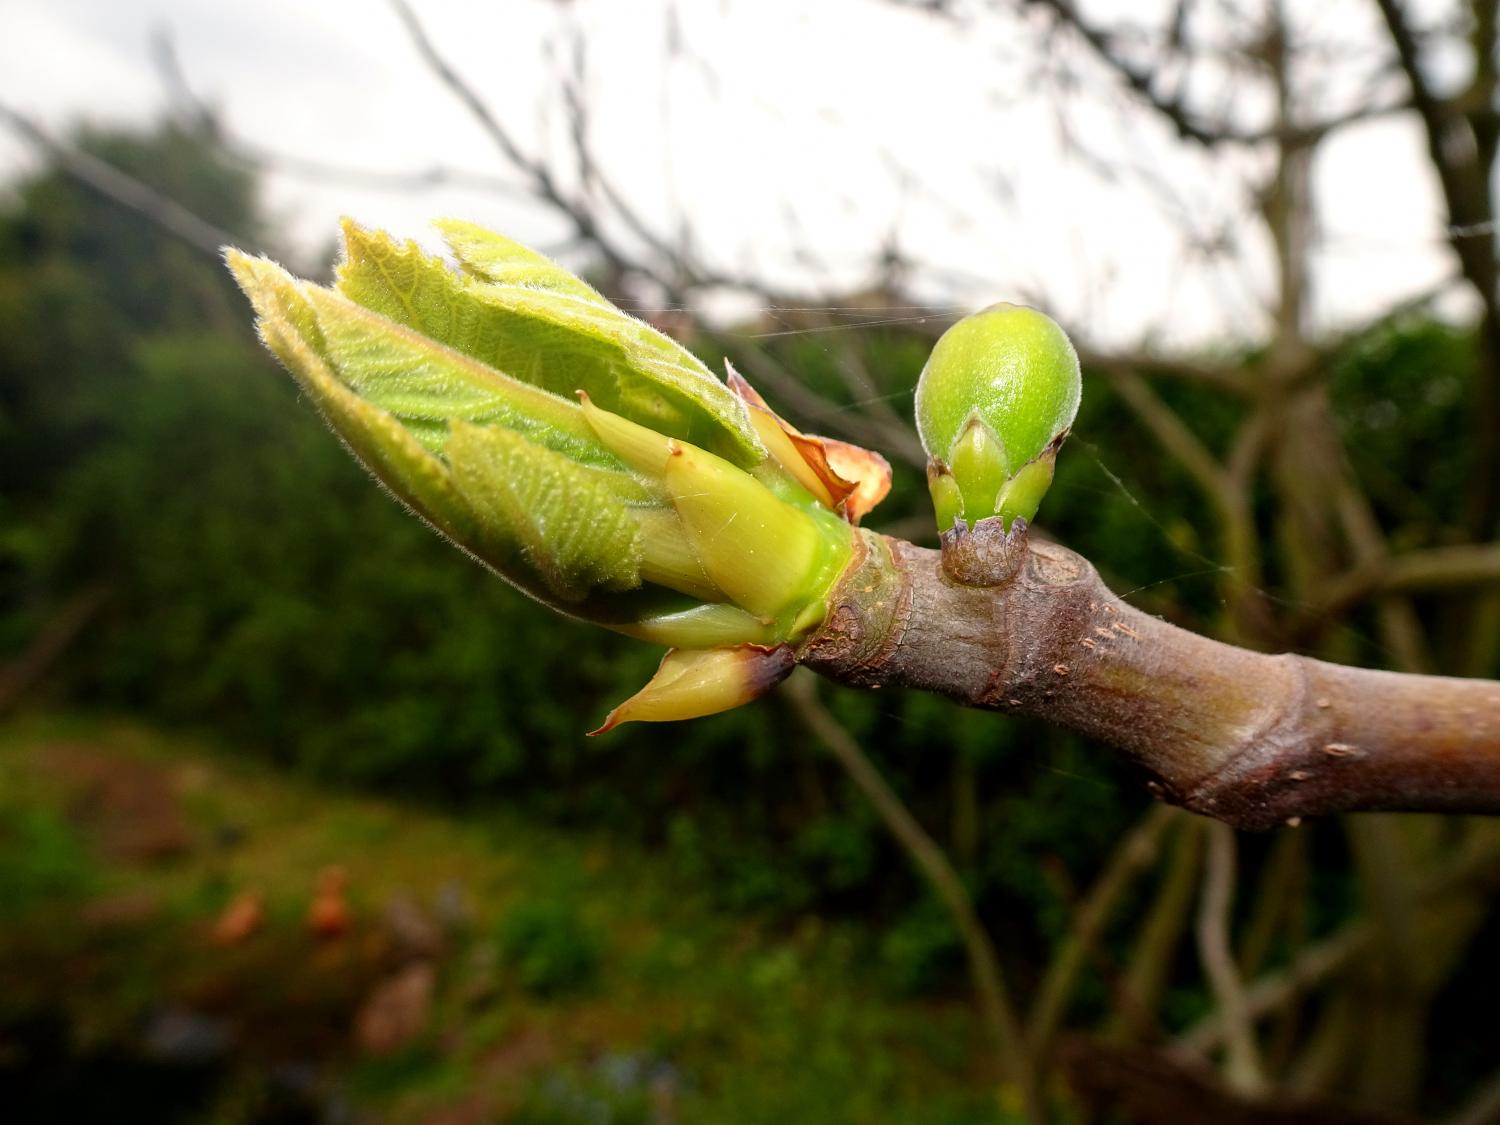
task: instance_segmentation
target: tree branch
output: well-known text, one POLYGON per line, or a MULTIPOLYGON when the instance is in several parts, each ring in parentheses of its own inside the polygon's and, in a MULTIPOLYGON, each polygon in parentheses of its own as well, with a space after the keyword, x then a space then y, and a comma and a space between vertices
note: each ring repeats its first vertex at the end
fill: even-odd
MULTIPOLYGON (((1494 239, 1466 237, 1463 231, 1493 229, 1494 204, 1490 189, 1500 128, 1490 121, 1465 116, 1460 105, 1439 95, 1423 71, 1420 40, 1400 0, 1376 0, 1423 128, 1430 161, 1440 183, 1449 215, 1449 243, 1482 304, 1480 364, 1476 374, 1475 415, 1478 464, 1472 482, 1470 525, 1477 539, 1490 538, 1500 509, 1500 313, 1500 267, 1494 239)), ((1485 94, 1495 77, 1494 45, 1479 39, 1473 54, 1476 91, 1485 94)), ((1476 32, 1494 36, 1493 16, 1477 21, 1476 32)), ((1493 106, 1486 106, 1482 115, 1493 115, 1493 106)))
POLYGON ((405 0, 389 0, 423 61, 433 73, 465 107, 495 144, 505 159, 528 180, 536 197, 568 219, 580 239, 595 247, 612 268, 624 270, 632 266, 629 257, 618 250, 602 233, 593 214, 563 191, 547 165, 526 155, 509 131, 475 90, 441 54, 413 9, 405 0))
POLYGON ((816 698, 814 681, 795 677, 783 689, 800 721, 825 747, 873 807, 889 831, 947 909, 964 947, 982 1012, 998 1050, 1003 1073, 1017 1085, 1031 1121, 1042 1121, 1036 1076, 1015 1009, 1009 997, 995 949, 958 874, 939 847, 880 774, 852 736, 816 698))
POLYGON ((1211 452, 1173 410, 1155 394, 1137 373, 1121 373, 1113 383, 1121 398, 1162 447, 1191 475, 1205 495, 1217 507, 1227 510, 1226 495, 1229 488, 1225 471, 1211 452))
POLYGON ((1184 816, 1172 852, 1151 903, 1138 926, 1122 979, 1118 982, 1116 1007, 1105 1025, 1105 1037, 1112 1042, 1129 1042, 1158 1037, 1161 1000, 1186 927, 1197 888, 1204 827, 1209 823, 1184 816))
POLYGON ((243 238, 221 228, 193 212, 174 199, 87 152, 61 143, 23 114, 0 104, 0 118, 27 140, 42 150, 65 173, 112 201, 134 212, 174 237, 215 258, 220 256, 225 246, 245 242, 243 238))
POLYGON ((408 0, 389 0, 423 62, 474 118, 510 165, 526 179, 535 198, 563 216, 573 227, 577 239, 593 247, 612 269, 649 277, 674 297, 684 286, 721 285, 751 288, 744 280, 711 271, 687 260, 652 229, 601 171, 588 145, 588 116, 581 89, 582 73, 581 40, 574 38, 574 72, 562 91, 571 142, 585 190, 582 198, 564 189, 546 161, 530 157, 478 91, 439 50, 408 0), (636 254, 617 243, 602 226, 601 211, 587 198, 589 188, 596 189, 613 209, 615 216, 646 248, 664 261, 668 271, 653 270, 636 254))
MULTIPOLYGON (((1031 4, 1049 10, 1060 24, 1072 29, 1096 57, 1175 131, 1180 138, 1206 148, 1229 144, 1249 146, 1274 142, 1291 148, 1306 148, 1349 126, 1407 111, 1413 102, 1406 98, 1360 104, 1347 111, 1302 124, 1281 114, 1267 127, 1246 128, 1194 114, 1179 92, 1169 97, 1158 90, 1161 68, 1152 69, 1134 65, 1118 52, 1113 34, 1086 19, 1071 0, 1027 0, 1031 4)), ((1162 52, 1175 51, 1179 60, 1183 57, 1181 40, 1163 45, 1162 52)))
POLYGON ((1215 824, 1208 833, 1208 849, 1196 929, 1200 959, 1226 1028, 1227 1078, 1231 1089, 1244 1096, 1256 1096, 1265 1086, 1251 1015, 1231 944, 1230 934, 1237 865, 1234 833, 1227 825, 1215 824))
POLYGON ((1075 914, 1068 932, 1053 955, 1028 1017, 1028 1037, 1035 1066, 1044 1071, 1048 1065, 1057 1036, 1063 1025, 1088 953, 1096 946, 1116 906, 1141 873, 1151 867, 1158 858, 1160 839, 1176 814, 1159 805, 1146 814, 1113 853, 1112 858, 1075 914))
POLYGON ((1307 617, 1315 618, 1336 616, 1367 598, 1384 593, 1416 593, 1463 589, 1490 584, 1500 584, 1500 543, 1433 548, 1377 558, 1372 564, 1360 566, 1328 582, 1307 617))
MULTIPOLYGON (((847 406, 822 396, 789 370, 764 348, 744 348, 735 351, 736 363, 743 364, 758 383, 765 386, 811 423, 854 443, 881 450, 919 469, 925 469, 927 456, 911 427, 861 408, 847 406)), ((728 350, 732 349, 733 339, 708 331, 709 336, 728 350)))
MULTIPOLYGON (((1250 1018, 1261 1019, 1344 970, 1369 948, 1378 933, 1374 922, 1367 916, 1350 921, 1326 938, 1298 950, 1288 965, 1264 974, 1246 989, 1246 1008, 1250 1018)), ((1466 848, 1462 854, 1422 881, 1416 898, 1406 909, 1417 911, 1450 895, 1478 885, 1487 890, 1500 872, 1500 850, 1488 839, 1466 848)), ((1204 1055, 1222 1045, 1227 1030, 1223 1011, 1216 1011, 1188 1029, 1173 1043, 1173 1050, 1196 1056, 1204 1055)))
POLYGON ((1195 118, 1180 100, 1163 96, 1157 91, 1150 71, 1134 66, 1117 53, 1108 33, 1083 18, 1070 0, 1030 0, 1034 5, 1050 10, 1058 20, 1073 29, 1099 59, 1123 80, 1128 87, 1142 98, 1173 127, 1182 139, 1208 146, 1230 139, 1223 129, 1208 125, 1195 118))
POLYGON ((862 557, 845 579, 824 625, 802 647, 798 659, 831 678, 855 686, 901 685, 934 692, 968 705, 1046 719, 1119 748, 1156 776, 1155 789, 1163 798, 1237 827, 1261 829, 1304 816, 1373 809, 1500 813, 1500 683, 1347 668, 1291 654, 1269 657, 1179 630, 1118 600, 1085 559, 1055 544, 1032 542, 1019 575, 1007 584, 983 588, 960 585, 944 576, 939 553, 866 532, 862 557))
POLYGON ((1248 378, 1240 367, 1146 353, 1134 354, 1096 351, 1084 346, 1077 348, 1081 364, 1086 372, 1115 377, 1147 374, 1159 375, 1229 393, 1241 398, 1251 398, 1255 393, 1255 384, 1248 378))

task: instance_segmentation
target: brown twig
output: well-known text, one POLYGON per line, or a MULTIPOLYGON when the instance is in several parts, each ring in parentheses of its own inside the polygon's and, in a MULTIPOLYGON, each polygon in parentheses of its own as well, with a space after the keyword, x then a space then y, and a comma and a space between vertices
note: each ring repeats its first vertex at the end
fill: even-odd
POLYGON ((844 406, 819 394, 789 370, 764 348, 750 348, 737 351, 736 362, 742 364, 753 378, 791 406, 792 410, 813 424, 847 440, 879 450, 925 471, 927 458, 913 430, 905 425, 893 425, 876 415, 844 406))
POLYGON ((800 722, 821 742, 876 811, 891 834, 948 911, 963 944, 982 1013, 997 1048, 1003 1074, 1017 1086, 1030 1121, 1044 1120, 1034 1066, 1000 967, 998 956, 964 885, 944 853, 882 777, 855 740, 818 700, 813 680, 795 675, 783 690, 800 722))
POLYGON ((1236 846, 1233 830, 1224 824, 1214 824, 1208 830, 1208 847, 1196 929, 1200 960, 1223 1019, 1227 1054, 1226 1078, 1232 1090, 1244 1096, 1255 1096, 1266 1088, 1253 1025, 1230 939, 1236 872, 1236 846))
POLYGON ((447 60, 438 49, 414 10, 405 0, 389 0, 423 62, 465 108, 490 138, 507 162, 525 177, 537 199, 563 215, 573 226, 578 238, 594 247, 612 267, 623 270, 632 266, 629 257, 616 248, 601 230, 594 214, 564 191, 548 165, 527 155, 505 125, 473 87, 447 60))
POLYGON ((1252 602, 1260 587, 1260 560, 1250 500, 1250 479, 1263 432, 1258 414, 1247 421, 1233 452, 1234 468, 1223 466, 1194 433, 1137 373, 1120 373, 1114 383, 1122 399, 1162 447, 1182 466, 1212 505, 1219 522, 1225 560, 1224 584, 1238 638, 1247 639, 1264 631, 1255 624, 1252 602))
POLYGON ((1426 74, 1418 35, 1401 0, 1375 0, 1422 125, 1432 169, 1436 172, 1448 211, 1450 245, 1484 310, 1480 325, 1480 360, 1475 381, 1476 467, 1471 476, 1470 529, 1476 539, 1490 539, 1500 514, 1500 373, 1500 264, 1493 235, 1494 204, 1490 186, 1500 145, 1500 126, 1492 103, 1498 76, 1494 42, 1496 25, 1493 3, 1475 4, 1474 78, 1464 102, 1440 96, 1426 74), (1490 229, 1489 238, 1465 237, 1464 231, 1490 229))
MULTIPOLYGON (((1376 926, 1363 916, 1345 924, 1333 934, 1298 951, 1288 965, 1261 976, 1246 989, 1246 1007, 1252 1018, 1259 1019, 1310 991, 1342 971, 1367 950, 1376 935, 1376 926)), ((1426 877, 1417 891, 1418 897, 1414 909, 1474 885, 1491 886, 1500 869, 1500 849, 1483 840, 1437 872, 1426 877)), ((1200 1056, 1222 1045, 1225 1029, 1222 1013, 1215 1012, 1190 1028, 1175 1041, 1174 1049, 1200 1056)))
POLYGON ((1204 822, 1182 816, 1183 823, 1175 841, 1172 854, 1155 895, 1139 927, 1117 993, 1118 1003, 1106 1027, 1106 1037, 1122 1043, 1144 1038, 1159 1030, 1156 1015, 1172 964, 1186 929, 1197 888, 1204 822))
POLYGON ((109 590, 96 586, 82 591, 67 600, 53 616, 47 620, 28 646, 13 660, 0 666, 0 716, 12 708, 62 657, 108 601, 109 590))
POLYGON ((1307 612, 1308 617, 1334 617, 1369 597, 1384 593, 1421 593, 1463 589, 1500 583, 1500 543, 1432 548, 1377 558, 1329 581, 1314 604, 1307 612))
POLYGON ((1113 853, 1111 859, 1075 913, 1067 935, 1056 949, 1033 1002, 1027 1022, 1027 1034, 1033 1061, 1039 1070, 1045 1071, 1089 951, 1094 948, 1120 899, 1128 891, 1136 878, 1156 861, 1161 836, 1172 821, 1173 810, 1160 805, 1147 813, 1113 853))
POLYGON ((214 224, 198 215, 176 200, 89 153, 58 141, 28 117, 0 104, 0 118, 27 140, 41 149, 67 174, 112 201, 141 216, 164 231, 208 255, 218 258, 226 245, 245 245, 245 239, 214 224))

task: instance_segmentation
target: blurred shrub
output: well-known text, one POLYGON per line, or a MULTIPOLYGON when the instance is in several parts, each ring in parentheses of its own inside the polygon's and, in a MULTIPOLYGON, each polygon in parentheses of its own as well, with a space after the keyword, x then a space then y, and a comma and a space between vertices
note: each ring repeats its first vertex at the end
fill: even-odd
POLYGON ((1349 455, 1388 527, 1398 530, 1397 547, 1422 545, 1437 540, 1461 508, 1464 489, 1476 459, 1471 439, 1475 351, 1472 333, 1443 323, 1410 317, 1373 334, 1336 355, 1331 374, 1331 389, 1349 455))
POLYGON ((576 1070, 553 1070, 531 1084, 524 1102, 507 1119, 518 1125, 649 1125, 671 1119, 654 1109, 651 1089, 632 1074, 614 1073, 624 1070, 615 1059, 606 1059, 617 1064, 613 1068, 605 1067, 599 1072, 580 1072, 576 1070))
POLYGON ((47 903, 76 901, 100 885, 101 873, 98 863, 88 853, 73 828, 50 809, 7 803, 0 804, 0 921, 14 920, 47 903))
POLYGON ((899 993, 922 993, 940 985, 963 968, 962 948, 950 914, 934 898, 923 896, 893 924, 886 929, 879 942, 880 964, 885 979, 899 993))
POLYGON ((575 903, 561 899, 530 900, 511 909, 501 923, 498 936, 502 962, 513 970, 525 991, 538 996, 552 996, 586 989, 593 984, 599 968, 601 949, 598 937, 585 922, 575 903))

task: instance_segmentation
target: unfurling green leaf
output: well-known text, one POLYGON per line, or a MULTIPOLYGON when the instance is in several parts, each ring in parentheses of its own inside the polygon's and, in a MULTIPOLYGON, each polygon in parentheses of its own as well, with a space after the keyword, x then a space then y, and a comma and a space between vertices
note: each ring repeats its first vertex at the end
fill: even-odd
POLYGON ((608 301, 592 287, 539 253, 497 233, 470 222, 454 219, 442 219, 434 223, 465 272, 481 280, 499 284, 549 290, 581 298, 606 307, 612 307, 608 301))
POLYGON ((347 259, 338 271, 338 290, 351 300, 507 374, 567 400, 582 388, 603 408, 719 454, 746 468, 765 456, 741 403, 686 349, 648 325, 619 311, 581 282, 562 283, 563 271, 505 239, 482 243, 469 227, 457 248, 469 255, 471 274, 457 275, 412 242, 400 246, 383 233, 371 233, 345 222, 347 259), (505 254, 514 247, 514 272, 507 272, 505 254))
POLYGON ((550 591, 564 601, 579 601, 596 587, 619 592, 640 585, 641 536, 639 525, 598 473, 594 473, 505 429, 455 422, 444 450, 457 489, 478 517, 476 543, 481 557, 503 570, 510 569, 510 554, 519 553, 529 567, 540 574, 550 591))
POLYGON ((885 492, 890 472, 878 455, 808 437, 776 420, 777 460, 770 459, 746 412, 745 395, 774 417, 746 385, 732 393, 679 345, 611 306, 599 293, 536 253, 468 223, 442 223, 462 273, 417 248, 345 223, 346 253, 334 290, 298 281, 272 262, 228 251, 229 266, 254 305, 259 331, 359 460, 409 508, 521 589, 555 608, 639 638, 677 647, 655 682, 614 719, 687 717, 743 702, 791 666, 793 648, 827 612, 829 595, 854 553, 852 522, 885 492))
POLYGON ((368 402, 391 413, 430 449, 438 451, 446 440, 449 422, 455 420, 499 424, 583 463, 619 468, 619 462, 603 450, 578 412, 567 401, 507 375, 329 291, 309 286, 305 290, 330 358, 341 380, 368 402))
POLYGON ((326 347, 310 303, 297 282, 272 262, 230 250, 227 257, 231 269, 257 311, 259 333, 269 349, 282 360, 354 453, 396 496, 455 540, 465 544, 473 534, 472 514, 456 490, 445 463, 427 451, 419 441, 390 414, 364 400, 339 381, 327 359, 326 347))

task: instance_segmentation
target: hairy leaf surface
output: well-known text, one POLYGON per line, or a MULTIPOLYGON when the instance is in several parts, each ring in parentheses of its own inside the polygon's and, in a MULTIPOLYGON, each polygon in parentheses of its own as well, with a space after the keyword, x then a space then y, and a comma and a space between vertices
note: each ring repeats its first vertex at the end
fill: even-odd
POLYGON ((338 289, 350 300, 567 402, 582 389, 602 406, 669 436, 684 439, 748 468, 765 456, 740 402, 690 352, 646 324, 621 312, 588 287, 534 253, 497 236, 482 241, 470 228, 460 242, 469 259, 469 276, 457 274, 411 241, 400 245, 384 234, 345 224, 347 258, 338 273, 338 289))
POLYGON ((539 575, 549 591, 563 601, 578 602, 596 587, 622 591, 640 585, 641 544, 638 528, 628 509, 597 477, 560 455, 531 443, 508 429, 455 422, 444 451, 457 487, 479 521, 476 552, 505 572, 519 560, 539 575))

